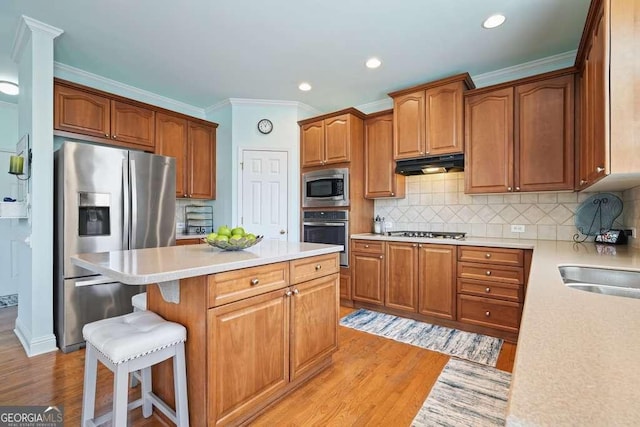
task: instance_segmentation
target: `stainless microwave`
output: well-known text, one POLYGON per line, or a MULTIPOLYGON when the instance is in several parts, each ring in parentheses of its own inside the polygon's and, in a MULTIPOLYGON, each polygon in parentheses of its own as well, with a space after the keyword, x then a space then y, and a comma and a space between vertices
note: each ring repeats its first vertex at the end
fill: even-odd
POLYGON ((309 172, 303 174, 303 194, 302 207, 340 207, 349 206, 349 168, 336 168, 334 169, 326 169, 309 172))

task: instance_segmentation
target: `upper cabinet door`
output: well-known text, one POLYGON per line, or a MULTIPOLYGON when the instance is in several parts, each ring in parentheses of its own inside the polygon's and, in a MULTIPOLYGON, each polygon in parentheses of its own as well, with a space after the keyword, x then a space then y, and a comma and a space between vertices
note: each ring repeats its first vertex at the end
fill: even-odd
POLYGON ((365 159, 365 198, 398 197, 404 197, 405 177, 394 173, 395 163, 392 158, 393 152, 393 113, 365 120, 365 145, 364 149, 365 159))
POLYGON ((110 138, 110 100, 105 97, 93 94, 77 89, 55 84, 54 89, 55 108, 54 109, 54 129, 79 133, 104 138, 110 138))
POLYGON ((301 126, 301 167, 305 167, 322 165, 324 161, 324 146, 325 132, 323 121, 318 121, 301 126))
POLYGON ((350 118, 349 114, 344 114, 339 116, 328 118, 324 120, 325 134, 325 164, 350 162, 350 118))
POLYGON ((176 197, 181 198, 186 198, 188 193, 187 188, 187 133, 188 125, 186 119, 161 113, 157 113, 156 118, 156 153, 162 155, 173 157, 176 159, 176 197))
POLYGON ((465 102, 465 193, 502 193, 512 191, 513 183, 512 171, 514 158, 513 147, 513 87, 467 97, 465 102))
POLYGON ((116 141, 153 147, 155 146, 155 112, 151 110, 122 102, 113 100, 111 102, 111 138, 116 141))
POLYGON ((425 116, 425 91, 419 91, 394 98, 394 159, 396 160, 420 157, 425 155, 425 128, 424 124, 425 116))
POLYGON ((567 75, 551 79, 523 85, 515 87, 515 159, 514 180, 516 184, 515 191, 573 190, 574 183, 574 75, 567 75))
POLYGON ((425 95, 425 123, 426 127, 425 134, 426 148, 424 153, 430 156, 450 154, 463 152, 463 98, 464 82, 455 82, 445 85, 426 90, 425 95))
POLYGON ((190 189, 188 197, 208 200, 216 198, 216 129, 212 126, 191 122, 189 122, 188 137, 188 165, 190 176, 189 188, 190 189))

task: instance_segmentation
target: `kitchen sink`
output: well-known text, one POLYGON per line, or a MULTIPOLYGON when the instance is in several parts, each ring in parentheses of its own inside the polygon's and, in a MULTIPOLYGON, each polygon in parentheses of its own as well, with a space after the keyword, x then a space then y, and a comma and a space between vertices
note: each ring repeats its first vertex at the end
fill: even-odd
POLYGON ((640 299, 640 271, 632 271, 573 266, 560 266, 559 270, 565 285, 571 288, 594 293, 640 299))

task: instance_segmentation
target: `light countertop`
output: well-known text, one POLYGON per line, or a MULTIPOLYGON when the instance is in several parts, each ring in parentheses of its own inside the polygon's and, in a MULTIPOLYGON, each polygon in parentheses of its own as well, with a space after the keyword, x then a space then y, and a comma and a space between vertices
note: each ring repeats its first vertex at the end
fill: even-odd
MULTIPOLYGON (((418 239, 425 243, 430 243, 534 249, 518 342, 507 415, 507 425, 519 426, 550 425, 637 425, 640 418, 640 300, 592 293, 565 287, 557 267, 563 265, 575 265, 640 271, 640 250, 625 246, 611 246, 559 241, 545 241, 471 237, 461 241, 445 239, 418 239)), ((350 236, 358 239, 417 242, 416 239, 367 234, 350 236)))
POLYGON ((163 282, 233 270, 314 256, 339 252, 344 248, 340 245, 332 245, 272 240, 264 240, 254 246, 240 251, 224 251, 205 244, 94 253, 80 254, 71 257, 72 263, 126 284, 139 285, 163 282))

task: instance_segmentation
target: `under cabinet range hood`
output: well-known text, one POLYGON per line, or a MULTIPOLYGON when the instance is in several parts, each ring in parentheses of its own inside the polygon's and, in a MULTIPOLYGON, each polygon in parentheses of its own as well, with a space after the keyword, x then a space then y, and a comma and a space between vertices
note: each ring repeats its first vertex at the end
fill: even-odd
POLYGON ((408 175, 431 174, 436 173, 455 172, 464 171, 464 154, 455 154, 453 155, 448 155, 428 157, 416 159, 396 161, 396 166, 395 173, 408 176, 408 175))

